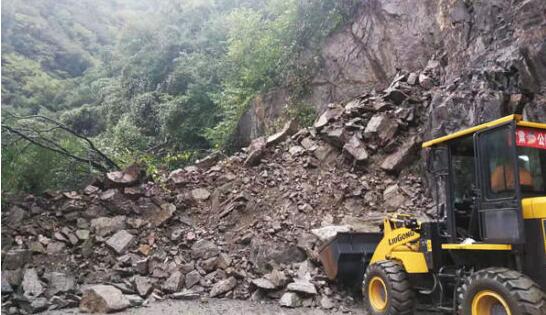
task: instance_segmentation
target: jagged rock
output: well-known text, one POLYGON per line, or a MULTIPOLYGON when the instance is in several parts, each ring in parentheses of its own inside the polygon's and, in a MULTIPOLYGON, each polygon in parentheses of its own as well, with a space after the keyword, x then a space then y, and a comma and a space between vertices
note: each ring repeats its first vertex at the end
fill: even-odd
POLYGON ((410 85, 414 85, 418 83, 418 81, 419 75, 417 73, 413 72, 411 73, 410 73, 407 79, 407 83, 410 85))
POLYGON ((106 236, 112 233, 120 231, 126 227, 126 216, 116 216, 114 217, 102 217, 91 220, 91 228, 97 235, 102 236, 106 236))
POLYGON ((13 270, 20 268, 24 266, 29 262, 30 262, 32 258, 32 252, 26 249, 12 249, 7 252, 2 258, 2 269, 13 270))
POLYGON ((320 304, 323 309, 327 309, 327 310, 331 309, 335 307, 335 305, 331 299, 328 296, 324 295, 321 297, 320 304))
POLYGON ((186 288, 190 288, 201 281, 201 277, 200 273, 196 270, 194 270, 186 274, 185 279, 185 284, 186 288))
POLYGON ((180 292, 173 293, 171 296, 173 299, 186 300, 191 300, 198 299, 200 296, 201 295, 197 292, 190 290, 185 289, 180 292))
POLYGON ((168 180, 175 184, 175 185, 184 184, 188 182, 188 177, 187 179, 186 173, 184 169, 177 169, 173 171, 168 175, 168 180))
POLYGON ((210 297, 215 297, 231 290, 237 285, 237 281, 234 277, 230 277, 226 279, 218 282, 213 286, 210 292, 210 297))
POLYGON ((127 295, 124 295, 131 307, 136 307, 140 306, 144 303, 144 299, 141 297, 137 295, 131 294, 127 295))
POLYGON ((194 243, 191 249, 192 253, 192 256, 195 258, 207 259, 215 256, 219 254, 220 253, 220 249, 212 242, 204 239, 201 239, 194 243))
POLYGON ((296 120, 292 119, 286 123, 285 124, 281 131, 268 137, 266 142, 266 146, 272 146, 277 144, 283 141, 288 137, 295 133, 297 130, 298 125, 296 120))
POLYGON ((392 102, 396 105, 399 105, 408 98, 408 95, 398 89, 394 88, 390 88, 385 91, 385 95, 384 98, 392 102))
POLYGON ((433 87, 433 83, 431 78, 426 75, 422 73, 419 76, 419 85, 422 87, 426 89, 430 89, 433 87))
POLYGON ((279 304, 282 306, 292 308, 298 307, 302 305, 302 301, 301 299, 296 293, 292 292, 287 292, 282 295, 282 296, 279 301, 279 304))
POLYGON ((322 163, 324 164, 329 165, 335 162, 339 154, 338 150, 334 147, 329 144, 325 144, 317 147, 317 148, 313 153, 316 158, 322 163))
POLYGON ((329 122, 338 118, 342 115, 344 109, 342 107, 335 105, 330 105, 328 109, 318 118, 314 124, 315 128, 319 129, 327 125, 329 122))
POLYGON ((199 168, 204 169, 208 169, 215 165, 220 159, 222 155, 218 152, 214 152, 201 159, 197 160, 194 165, 199 168))
POLYGON ((387 207, 391 210, 396 210, 402 205, 403 205, 406 199, 402 194, 397 184, 395 184, 387 187, 384 192, 383 195, 384 202, 387 207))
POLYGON ((397 122, 389 118, 386 114, 382 113, 378 113, 372 117, 368 123, 364 132, 364 136, 369 139, 374 139, 374 135, 379 139, 379 143, 384 143, 392 139, 396 132, 398 126, 397 122))
POLYGON ((13 287, 17 287, 20 286, 23 278, 23 271, 20 267, 19 269, 11 270, 3 270, 1 271, 1 275, 2 279, 3 279, 13 287))
POLYGON ((44 292, 44 288, 40 281, 37 273, 35 269, 27 269, 24 274, 22 283, 21 284, 24 294, 24 295, 27 300, 31 300, 36 298, 40 296, 44 292))
POLYGON ((88 239, 89 239, 90 231, 88 230, 82 229, 78 229, 80 230, 76 230, 75 234, 78 239, 84 241, 88 239))
POLYGON ((96 186, 92 185, 89 185, 85 187, 83 192, 88 195, 90 195, 98 193, 100 190, 100 188, 96 186))
POLYGON ((9 209, 9 213, 7 219, 8 224, 11 226, 18 226, 22 223, 24 219, 28 217, 28 215, 27 211, 18 206, 14 206, 9 209))
POLYGON ((332 226, 327 226, 311 230, 311 233, 317 237, 320 241, 325 242, 333 238, 340 232, 348 232, 350 231, 350 227, 345 225, 330 225, 332 226))
POLYGON ((290 291, 297 292, 305 294, 314 295, 318 294, 317 293, 316 287, 311 282, 300 280, 295 280, 297 281, 288 284, 287 289, 290 291))
POLYGON ((260 279, 255 279, 251 281, 255 286, 262 289, 271 290, 276 289, 276 286, 269 280, 265 278, 258 278, 260 279))
POLYGON ((44 311, 48 308, 50 304, 46 298, 42 297, 34 299, 29 302, 31 303, 22 303, 22 308, 28 313, 36 313, 44 311))
POLYGON ((120 290, 110 285, 95 285, 85 289, 80 303, 79 308, 82 312, 97 313, 109 313, 123 310, 131 306, 131 304, 128 299, 124 296, 120 290))
POLYGON ((153 289, 153 285, 149 278, 147 277, 139 276, 135 276, 133 280, 134 285, 138 294, 143 297, 147 296, 151 293, 153 289))
POLYGON ((160 208, 155 215, 152 216, 148 218, 148 219, 153 226, 158 227, 162 225, 166 222, 173 216, 176 211, 176 206, 170 203, 163 203, 160 208))
POLYGON ((252 238, 250 246, 250 260, 259 271, 264 272, 273 264, 289 264, 303 261, 306 257, 304 252, 296 246, 269 242, 256 238, 252 238))
POLYGON ((414 161, 417 157, 416 151, 417 147, 416 141, 412 138, 397 151, 386 158, 381 165, 381 168, 386 171, 393 172, 400 172, 404 168, 414 161))
POLYGON ((265 138, 261 137, 260 138, 254 139, 248 149, 250 153, 244 162, 244 165, 248 167, 257 165, 260 161, 265 152, 266 145, 266 141, 265 138))
POLYGON ((48 284, 46 292, 46 296, 51 297, 56 294, 61 293, 73 292, 75 289, 75 278, 72 276, 64 273, 58 272, 53 272, 45 274, 44 278, 47 280, 48 284))
POLYGON ((203 201, 207 200, 210 196, 210 192, 206 189, 202 188, 193 189, 191 193, 193 198, 198 201, 203 201))
POLYGON ((123 171, 115 171, 107 173, 106 176, 107 179, 112 186, 127 186, 135 184, 140 178, 141 169, 138 165, 134 164, 127 168, 123 171))
POLYGON ((312 140, 312 139, 308 137, 303 139, 302 139, 300 143, 307 151, 315 151, 318 147, 316 141, 312 140))
POLYGON ((52 255, 56 255, 64 251, 66 247, 66 244, 62 242, 52 241, 50 241, 47 246, 46 250, 47 254, 52 255))
POLYGON ((174 273, 169 276, 169 277, 164 283, 162 287, 163 290, 170 293, 176 292, 182 289, 184 282, 184 275, 179 271, 175 271, 174 273))
POLYGON ((368 158, 368 154, 365 148, 365 144, 355 135, 355 136, 351 137, 349 141, 343 146, 343 150, 348 153, 358 162, 363 162, 367 160, 368 158))
POLYGON ((323 135, 324 140, 336 147, 341 148, 346 141, 349 136, 349 134, 343 127, 339 126, 340 127, 335 127, 329 128, 326 131, 323 135))
POLYGON ((116 233, 106 241, 106 245, 107 245, 111 248, 118 254, 123 254, 128 248, 132 243, 134 239, 134 236, 125 230, 121 230, 116 233))
POLYGON ((4 294, 8 294, 13 293, 13 289, 6 275, 5 276, 5 271, 2 271, 1 276, 1 293, 4 294))

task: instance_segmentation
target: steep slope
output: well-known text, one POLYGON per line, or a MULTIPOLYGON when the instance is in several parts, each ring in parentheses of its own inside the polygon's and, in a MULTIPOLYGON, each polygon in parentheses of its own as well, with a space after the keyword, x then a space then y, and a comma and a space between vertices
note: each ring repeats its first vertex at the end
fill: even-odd
MULTIPOLYGON (((534 100, 527 108, 528 115, 535 120, 544 120, 546 87, 546 20, 544 16, 546 3, 540 0, 518 1, 464 1, 460 0, 426 1, 373 0, 364 2, 350 23, 327 38, 321 49, 320 63, 310 85, 310 94, 305 101, 316 107, 319 112, 324 110, 324 104, 349 99, 369 89, 385 87, 395 75, 398 68, 413 71, 433 69, 436 75, 429 87, 434 93, 430 109, 432 119, 429 128, 436 134, 441 134, 505 115, 512 110, 511 96, 519 94, 534 94, 534 100), (444 123, 448 118, 450 125, 444 123)), ((239 138, 243 144, 271 129, 271 121, 280 115, 283 105, 290 102, 290 93, 284 89, 278 89, 266 94, 255 101, 239 123, 239 138)))

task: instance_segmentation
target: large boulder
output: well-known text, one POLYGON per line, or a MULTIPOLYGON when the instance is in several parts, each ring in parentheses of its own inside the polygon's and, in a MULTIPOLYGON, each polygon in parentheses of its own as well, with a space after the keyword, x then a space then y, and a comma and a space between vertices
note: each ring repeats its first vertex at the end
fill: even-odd
POLYGON ((95 313, 110 313, 120 311, 126 309, 131 305, 129 301, 118 288, 110 285, 95 285, 85 289, 80 303, 79 307, 82 312, 95 313))

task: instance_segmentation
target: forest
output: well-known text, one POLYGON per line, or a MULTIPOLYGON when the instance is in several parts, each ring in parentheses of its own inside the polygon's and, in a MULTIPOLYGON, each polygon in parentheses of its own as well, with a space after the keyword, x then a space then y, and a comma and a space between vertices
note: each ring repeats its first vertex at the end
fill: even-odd
POLYGON ((135 162, 143 164, 150 175, 183 166, 213 151, 233 152, 233 133, 238 121, 255 97, 274 87, 288 87, 292 94, 285 116, 298 119, 303 126, 315 117, 312 107, 301 101, 307 92, 306 84, 321 62, 317 52, 323 39, 342 25, 350 18, 355 5, 354 1, 316 0, 137 0, 51 0, 37 1, 11 0, 2 2, 2 191, 39 193, 48 190, 78 187, 100 172, 122 168, 135 162))

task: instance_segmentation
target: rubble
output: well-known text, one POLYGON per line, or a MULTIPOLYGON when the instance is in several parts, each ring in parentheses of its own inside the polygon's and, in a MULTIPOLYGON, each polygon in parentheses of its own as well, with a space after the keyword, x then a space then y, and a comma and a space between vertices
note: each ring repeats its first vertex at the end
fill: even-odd
POLYGON ((123 254, 128 248, 132 243, 134 239, 134 236, 125 230, 122 230, 116 233, 106 241, 106 245, 107 245, 111 248, 118 254, 123 254))
POLYGON ((316 266, 320 246, 342 231, 379 231, 385 210, 417 213, 430 209, 430 201, 423 195, 424 183, 411 167, 418 157, 417 150, 422 134, 420 126, 425 118, 426 105, 418 82, 412 85, 403 81, 411 79, 403 74, 388 92, 370 92, 348 102, 329 105, 312 126, 296 131, 293 123, 287 123, 280 132, 272 136, 255 139, 249 147, 229 157, 214 153, 192 165, 169 172, 160 173, 156 182, 146 182, 141 170, 136 168, 112 173, 102 180, 96 180, 81 191, 55 192, 27 199, 7 199, 8 205, 2 215, 2 289, 4 301, 17 313, 79 305, 83 312, 111 312, 145 304, 145 299, 192 299, 221 297, 242 299, 275 300, 285 307, 303 306, 338 309, 355 302, 340 294, 335 284, 328 282, 321 268, 316 266), (18 294, 28 292, 29 299, 20 299, 18 294), (10 225, 8 218, 25 224, 10 225))

